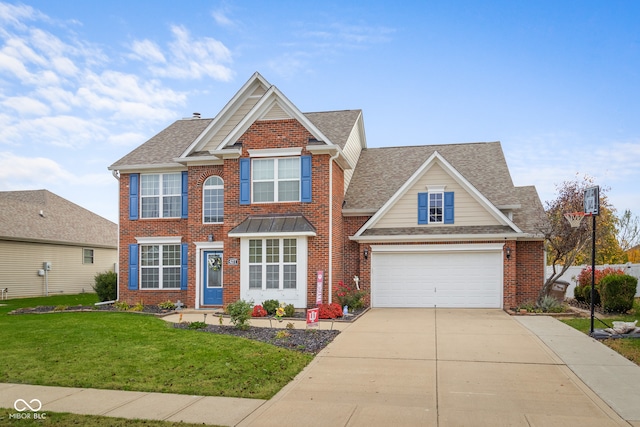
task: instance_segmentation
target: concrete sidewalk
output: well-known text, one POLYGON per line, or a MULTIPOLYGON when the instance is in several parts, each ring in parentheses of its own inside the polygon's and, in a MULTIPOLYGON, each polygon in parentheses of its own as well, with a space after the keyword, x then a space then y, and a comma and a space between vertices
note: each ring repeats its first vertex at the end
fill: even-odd
POLYGON ((640 426, 640 414, 633 404, 634 397, 640 396, 640 368, 588 337, 549 317, 512 317, 500 310, 398 309, 372 309, 355 322, 340 325, 343 332, 290 383, 269 401, 120 391, 0 384, 0 407, 12 408, 17 399, 42 401, 42 412, 55 411, 236 426, 375 426, 379 425, 412 426, 640 426))

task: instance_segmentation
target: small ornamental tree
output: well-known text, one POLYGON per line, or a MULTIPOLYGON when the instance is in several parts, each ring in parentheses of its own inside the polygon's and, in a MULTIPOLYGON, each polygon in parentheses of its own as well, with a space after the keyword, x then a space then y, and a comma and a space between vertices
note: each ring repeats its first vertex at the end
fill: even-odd
MULTIPOLYGON (((538 300, 549 294, 553 284, 557 280, 573 265, 577 258, 588 252, 588 247, 591 241, 591 221, 583 219, 579 227, 573 228, 563 215, 566 213, 583 211, 584 192, 586 188, 594 186, 593 178, 586 176, 582 180, 576 179, 572 181, 566 181, 556 187, 557 196, 555 200, 547 202, 544 216, 538 219, 536 226, 537 231, 544 237, 548 265, 552 267, 552 272, 546 280, 539 293, 538 300)), ((606 211, 613 212, 614 210, 609 204, 605 193, 607 189, 600 189, 600 212, 606 211)), ((595 229, 600 233, 610 233, 611 229, 607 226, 595 229)))

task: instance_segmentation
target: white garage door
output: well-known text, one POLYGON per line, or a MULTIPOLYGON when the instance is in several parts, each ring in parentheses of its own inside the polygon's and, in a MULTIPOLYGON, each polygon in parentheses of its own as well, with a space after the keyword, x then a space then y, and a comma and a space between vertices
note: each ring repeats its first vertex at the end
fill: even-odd
POLYGON ((501 308, 503 280, 502 267, 502 245, 461 245, 453 251, 442 245, 435 246, 420 246, 388 247, 372 247, 372 307, 438 307, 501 308))

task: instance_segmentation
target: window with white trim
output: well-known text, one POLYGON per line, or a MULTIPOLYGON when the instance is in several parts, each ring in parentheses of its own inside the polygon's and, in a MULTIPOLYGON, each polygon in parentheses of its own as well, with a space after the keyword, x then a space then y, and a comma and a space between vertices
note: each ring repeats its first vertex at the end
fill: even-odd
POLYGON ((217 176, 211 176, 205 180, 203 187, 203 223, 223 223, 224 205, 224 184, 222 179, 217 176))
POLYGON ((253 202, 257 203, 264 202, 281 202, 300 201, 300 157, 287 157, 285 158, 252 159, 252 193, 253 202))
POLYGON ((249 289, 273 290, 274 289, 296 289, 297 279, 297 238, 286 238, 282 239, 249 239, 249 289))
POLYGON ((429 192, 429 223, 443 223, 444 197, 444 192, 429 192))
POLYGON ((94 250, 89 248, 83 248, 83 264, 93 264, 94 262, 94 250))
POLYGON ((181 199, 182 177, 181 173, 169 173, 167 174, 143 174, 140 176, 141 186, 140 194, 141 200, 141 218, 179 218, 181 215, 181 199))
POLYGON ((140 245, 140 267, 141 273, 140 285, 141 289, 179 289, 181 281, 180 273, 181 259, 181 248, 179 244, 167 244, 163 245, 140 245))

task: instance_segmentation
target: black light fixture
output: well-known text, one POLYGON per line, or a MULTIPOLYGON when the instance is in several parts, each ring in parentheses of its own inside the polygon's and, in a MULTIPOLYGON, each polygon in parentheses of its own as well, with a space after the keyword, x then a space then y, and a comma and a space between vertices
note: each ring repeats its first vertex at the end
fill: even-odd
POLYGON ((506 256, 507 260, 510 260, 511 256, 511 249, 510 247, 506 247, 506 256))
POLYGON ((364 255, 365 260, 368 259, 369 251, 367 248, 365 248, 363 253, 364 255))

